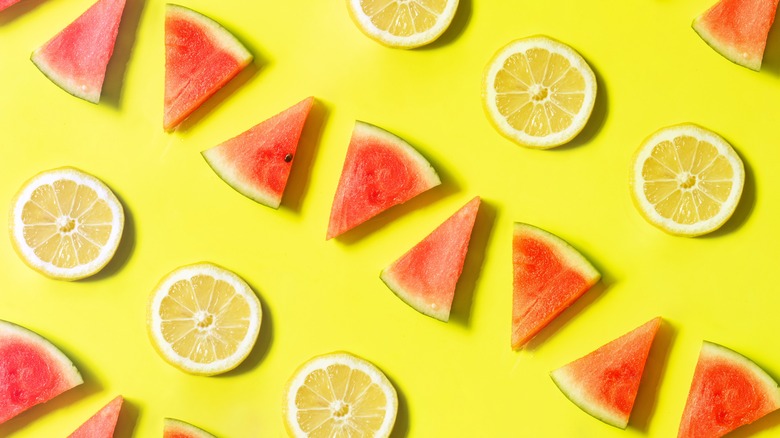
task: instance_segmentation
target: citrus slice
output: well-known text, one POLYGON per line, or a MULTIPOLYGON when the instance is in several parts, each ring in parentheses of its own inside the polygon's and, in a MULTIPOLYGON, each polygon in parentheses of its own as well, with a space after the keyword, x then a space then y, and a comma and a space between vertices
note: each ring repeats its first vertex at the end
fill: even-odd
POLYGON ((178 268, 163 278, 151 295, 148 308, 147 328, 152 344, 163 359, 172 365, 188 373, 200 375, 213 375, 228 371, 239 365, 250 353, 256 341, 261 324, 262 312, 260 301, 247 283, 234 273, 210 263, 199 263, 178 268))
POLYGON ((121 239, 124 223, 124 214, 120 202, 107 186, 95 177, 74 168, 67 167, 41 172, 26 182, 15 196, 11 204, 9 227, 12 245, 25 264, 45 275, 55 279, 74 280, 90 276, 101 270, 113 257, 121 239))
POLYGON ((396 418, 398 403, 396 390, 386 377, 376 366, 365 360, 348 353, 338 352, 315 357, 306 362, 294 373, 286 387, 283 411, 285 427, 291 436, 312 438, 352 436, 367 437, 389 437, 396 418))
POLYGON ((348 9, 351 17, 359 29, 367 36, 384 45, 395 48, 413 48, 425 45, 434 41, 448 28, 454 17, 458 6, 458 0, 347 0, 348 9))
POLYGON ((644 218, 657 227, 671 234, 686 236, 697 236, 716 230, 728 220, 735 210, 741 195, 745 177, 743 163, 732 147, 720 135, 690 123, 664 128, 656 132, 644 141, 635 154, 631 170, 631 193, 635 204, 644 218))
POLYGON ((514 41, 499 50, 488 63, 483 80, 483 105, 490 121, 501 134, 523 146, 544 149, 561 145, 573 139, 585 126, 591 114, 595 101, 597 85, 595 75, 584 59, 571 47, 545 36, 536 36, 514 41))

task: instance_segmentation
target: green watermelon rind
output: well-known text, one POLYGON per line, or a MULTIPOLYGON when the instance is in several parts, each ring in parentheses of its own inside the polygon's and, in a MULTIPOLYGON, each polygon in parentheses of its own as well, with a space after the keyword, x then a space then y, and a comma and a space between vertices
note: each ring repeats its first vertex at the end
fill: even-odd
POLYGON ((748 55, 739 49, 724 42, 711 33, 706 25, 702 15, 693 20, 692 26, 693 30, 715 51, 730 61, 736 64, 758 72, 761 67, 763 56, 754 57, 748 55))
POLYGON ((234 171, 230 161, 223 156, 215 147, 207 150, 202 151, 201 154, 212 169, 224 182, 241 194, 259 203, 275 209, 279 207, 281 203, 281 197, 277 198, 274 194, 263 190, 259 187, 245 183, 238 173, 234 171))
POLYGON ((187 434, 188 437, 195 438, 216 438, 215 436, 204 430, 181 420, 170 418, 164 418, 164 432, 173 431, 180 434, 187 434))

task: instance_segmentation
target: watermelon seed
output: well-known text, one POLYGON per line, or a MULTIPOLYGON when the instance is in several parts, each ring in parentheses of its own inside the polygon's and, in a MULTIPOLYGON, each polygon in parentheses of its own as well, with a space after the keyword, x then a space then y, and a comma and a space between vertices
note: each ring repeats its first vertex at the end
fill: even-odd
POLYGON ((342 418, 348 415, 349 411, 349 405, 340 400, 333 403, 332 409, 333 411, 333 415, 339 418, 342 418))
POLYGON ((61 217, 57 219, 57 223, 60 232, 64 233, 68 233, 74 230, 76 226, 75 220, 68 217, 61 217))
POLYGON ((284 158, 284 161, 288 163, 292 161, 293 155, 291 153, 287 153, 284 158))

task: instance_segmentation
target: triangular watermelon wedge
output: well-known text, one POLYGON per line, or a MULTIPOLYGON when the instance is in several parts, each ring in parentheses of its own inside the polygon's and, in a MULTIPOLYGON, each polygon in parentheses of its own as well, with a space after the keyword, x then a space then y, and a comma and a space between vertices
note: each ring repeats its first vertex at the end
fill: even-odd
POLYGON ((19 2, 21 0, 0 0, 0 11, 1 11, 19 2))
POLYGON ((180 420, 169 418, 165 418, 164 423, 163 438, 217 438, 208 432, 189 423, 180 420))
POLYGON ((0 320, 0 424, 36 405, 46 402, 83 382, 82 377, 69 359, 58 349, 48 341, 34 332, 12 323, 0 320))
POLYGON ((309 97, 290 108, 264 121, 243 133, 201 153, 215 172, 228 184, 238 192, 260 203, 273 208, 279 207, 286 186, 303 128, 314 101, 314 97, 309 97))
POLYGON ((661 323, 661 318, 656 318, 586 355, 552 372, 551 377, 560 390, 576 405, 589 414, 606 423, 622 429, 626 428, 631 414, 649 353, 654 339, 661 323))
POLYGON ((775 380, 751 360, 736 352, 720 345, 705 341, 702 346, 678 433, 678 438, 715 438, 720 437, 741 426, 751 423, 780 408, 780 391, 775 380))
POLYGON ((165 47, 166 53, 165 76, 164 115, 163 127, 167 131, 172 130, 243 69, 252 62, 253 56, 233 35, 215 21, 193 10, 173 4, 167 4, 165 23, 165 47))
POLYGON ((440 184, 440 180, 436 172, 426 159, 404 140, 381 128, 358 120, 354 128, 331 210, 329 225, 326 240, 336 237, 364 222, 389 208, 405 202, 425 191, 440 184))
POLYGON ((562 312, 599 281, 600 274, 585 257, 563 240, 549 232, 528 224, 516 223, 514 227, 513 246, 513 261, 514 279, 513 284, 512 345, 513 349, 519 349, 562 312))
POLYGON ((125 4, 125 0, 99 0, 74 21, 42 46, 34 51, 31 57, 32 62, 53 82, 72 95, 94 103, 99 102, 108 63, 113 53, 120 22, 125 4))
POLYGON ((470 239, 480 204, 480 198, 476 197, 460 209, 420 242, 388 267, 382 271, 380 277, 391 290, 406 303, 421 313, 443 321, 448 321, 456 287, 463 268, 470 239))
POLYGON ((96 413, 67 438, 113 438, 114 432, 119 416, 123 402, 123 396, 118 396, 110 402, 96 413))

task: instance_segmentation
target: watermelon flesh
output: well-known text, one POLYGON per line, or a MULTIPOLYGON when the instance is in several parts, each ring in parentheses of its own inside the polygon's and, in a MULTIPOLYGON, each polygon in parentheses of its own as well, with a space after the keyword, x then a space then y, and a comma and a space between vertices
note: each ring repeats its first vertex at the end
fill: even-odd
POLYGON ((59 349, 37 334, 22 327, 9 322, 0 320, 0 425, 33 406, 46 402, 83 382, 81 376, 72 363, 59 349))
POLYGON ((702 346, 682 418, 678 435, 681 438, 713 438, 722 436, 739 427, 751 423, 780 408, 780 391, 774 379, 752 361, 736 352, 720 345, 705 341, 702 346))
POLYGON ((622 429, 626 428, 639 389, 640 383, 653 341, 661 323, 661 318, 656 318, 590 353, 552 372, 551 377, 560 390, 576 405, 589 414, 606 423, 622 429))
POLYGON ((94 103, 99 102, 107 66, 112 55, 126 0, 99 0, 74 21, 42 46, 34 51, 31 57, 32 62, 53 82, 72 95, 94 103))
POLYGON ((1 11, 19 2, 21 0, 0 0, 0 11, 1 11))
POLYGON ((706 43, 723 56, 735 63, 756 71, 760 69, 769 32, 774 20, 779 0, 721 0, 693 21, 692 27, 706 43))
POLYGON ((117 396, 88 420, 67 438, 113 438, 114 432, 123 402, 122 396, 117 396))
POLYGON ((250 64, 253 58, 251 53, 230 33, 215 21, 193 10, 177 5, 167 4, 165 24, 165 48, 166 54, 165 73, 164 118, 163 126, 166 131, 172 130, 243 69, 250 64))
POLYGON ((243 133, 217 146, 202 152, 203 156, 211 167, 223 180, 240 193, 260 203, 278 209, 282 199, 304 125, 315 100, 310 97, 269 119, 264 121, 243 133))
POLYGON ((458 279, 461 275, 467 252, 470 239, 480 203, 480 198, 476 197, 460 209, 404 255, 382 271, 380 277, 391 290, 402 300, 421 313, 443 321, 448 321, 458 279))
POLYGON ((391 133, 373 125, 358 121, 355 125, 332 206, 327 235, 327 240, 338 236, 393 206, 403 203, 425 191, 440 184, 440 179, 431 165, 410 144, 391 133))
POLYGON ((169 418, 164 418, 164 425, 163 438, 216 438, 215 436, 193 425, 180 420, 169 418))
POLYGON ((512 336, 511 343, 514 350, 519 349, 601 279, 599 272, 575 249, 558 237, 544 230, 528 224, 516 223, 514 227, 513 246, 513 268, 514 274, 513 287, 512 336))

